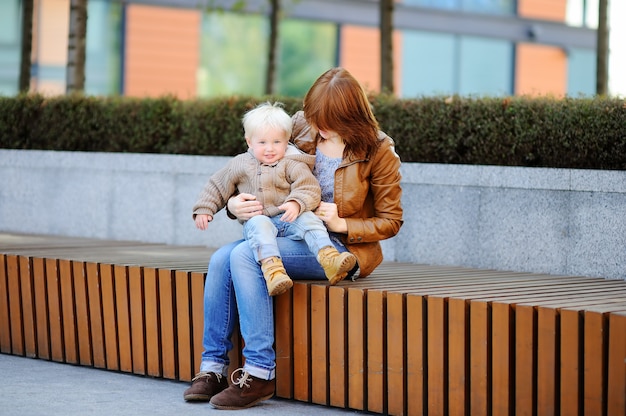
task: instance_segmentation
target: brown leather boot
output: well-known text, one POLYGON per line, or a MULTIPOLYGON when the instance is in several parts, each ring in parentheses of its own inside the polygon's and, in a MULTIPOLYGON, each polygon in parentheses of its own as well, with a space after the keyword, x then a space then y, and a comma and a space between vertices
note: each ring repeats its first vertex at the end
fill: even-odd
POLYGON ((211 398, 210 403, 214 408, 225 410, 237 410, 251 407, 260 402, 269 399, 274 395, 275 389, 275 380, 264 380, 252 376, 242 368, 233 371, 231 377, 232 384, 225 390, 211 398), (241 374, 237 381, 234 378, 237 373, 241 374))
POLYGON ((224 390, 228 387, 228 383, 226 379, 223 375, 211 372, 199 372, 192 380, 192 384, 184 393, 184 399, 187 401, 208 401, 216 394, 224 390))
POLYGON ((271 257, 262 261, 261 267, 265 280, 266 280, 268 292, 270 296, 274 296, 279 295, 285 292, 293 286, 292 280, 290 279, 285 270, 281 259, 277 257, 271 257))
POLYGON ((348 252, 339 253, 337 249, 329 246, 323 248, 318 252, 317 259, 324 270, 327 278, 330 282, 331 285, 334 285, 346 277, 348 272, 353 269, 356 264, 356 257, 352 254, 348 252))

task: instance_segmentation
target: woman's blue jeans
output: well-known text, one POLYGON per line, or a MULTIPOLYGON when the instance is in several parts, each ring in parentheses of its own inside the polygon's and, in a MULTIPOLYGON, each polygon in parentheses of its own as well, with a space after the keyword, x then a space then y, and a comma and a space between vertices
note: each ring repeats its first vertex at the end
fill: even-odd
MULTIPOLYGON (((238 319, 239 328, 245 343, 243 353, 245 360, 244 370, 258 378, 269 380, 275 377, 274 325, 273 300, 269 295, 260 267, 248 242, 243 239, 219 248, 210 259, 204 290, 204 325, 202 362, 200 368, 201 372, 213 372, 226 375, 229 364, 228 352, 233 348, 231 337, 238 319)), ((283 263, 289 276, 295 280, 325 280, 326 276, 315 255, 311 253, 305 241, 297 241, 278 236, 277 242, 283 263)), ((341 252, 346 251, 344 246, 332 238, 335 247, 341 252)))

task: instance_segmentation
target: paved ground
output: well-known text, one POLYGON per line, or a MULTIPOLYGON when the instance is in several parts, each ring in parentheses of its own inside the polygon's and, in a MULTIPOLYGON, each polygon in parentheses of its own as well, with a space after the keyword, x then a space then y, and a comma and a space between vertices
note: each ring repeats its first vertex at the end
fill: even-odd
POLYGON ((186 403, 181 396, 189 383, 159 379, 53 362, 4 354, 0 354, 0 415, 5 416, 36 416, 97 415, 134 416, 143 415, 158 416, 215 415, 219 414, 291 416, 307 415, 362 415, 366 413, 333 408, 274 398, 252 408, 234 412, 216 410, 206 403, 186 403))

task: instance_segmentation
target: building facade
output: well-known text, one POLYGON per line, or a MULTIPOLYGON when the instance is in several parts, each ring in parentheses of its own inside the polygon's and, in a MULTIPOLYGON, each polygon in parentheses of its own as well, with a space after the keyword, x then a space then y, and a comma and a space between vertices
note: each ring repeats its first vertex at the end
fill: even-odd
MULTIPOLYGON (((401 0, 395 6, 393 43, 395 95, 405 98, 433 95, 543 95, 566 96, 593 95, 595 91, 596 43, 597 0, 401 0)), ((92 95, 121 95, 139 97, 174 95, 182 99, 237 94, 261 95, 264 90, 269 28, 267 0, 247 0, 243 8, 232 0, 88 0, 86 93, 92 95)), ((345 66, 372 92, 380 91, 380 39, 378 27, 379 6, 377 0, 282 0, 277 77, 277 94, 301 97, 320 73, 333 66, 345 66)), ((35 0, 33 35, 31 90, 51 95, 64 94, 69 20, 69 0, 35 0)), ((0 95, 14 95, 17 91, 19 67, 22 0, 3 0, 0 6, 0 95)))

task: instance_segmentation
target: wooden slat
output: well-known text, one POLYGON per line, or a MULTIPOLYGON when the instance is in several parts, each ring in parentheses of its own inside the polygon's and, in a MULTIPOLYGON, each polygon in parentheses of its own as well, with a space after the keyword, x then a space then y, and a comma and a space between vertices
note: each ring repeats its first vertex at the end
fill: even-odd
MULTIPOLYGON (((34 300, 36 307, 35 312, 37 347, 37 357, 43 359, 50 360, 50 354, 49 324, 48 301, 46 291, 45 262, 43 258, 32 258, 34 296, 34 300)), ((0 288, 0 304, 3 300, 1 295, 2 289, 0 288)), ((2 266, 0 263, 0 273, 2 270, 2 266)), ((0 277, 0 285, 1 287, 1 275, 0 277)))
POLYGON ((448 359, 449 363, 448 387, 449 415, 465 415, 469 409, 468 405, 469 397, 467 390, 468 383, 466 381, 469 377, 467 352, 470 351, 475 354, 476 351, 470 350, 468 345, 469 339, 467 330, 469 327, 469 308, 467 302, 463 299, 449 299, 448 324, 449 355, 448 359))
POLYGON ((59 286, 58 263, 56 259, 46 259, 46 287, 47 291, 50 332, 51 356, 51 360, 63 363, 65 355, 63 339, 63 327, 61 305, 61 301, 59 291, 59 286))
POLYGON ((72 261, 64 259, 59 259, 59 269, 60 292, 62 316, 63 336, 63 343, 66 363, 75 364, 79 364, 78 355, 78 348, 76 334, 77 331, 76 326, 75 303, 73 294, 74 290, 72 268, 72 261))
POLYGON ((130 318, 129 289, 128 266, 117 265, 113 265, 116 315, 117 318, 116 323, 118 339, 119 361, 119 369, 124 372, 133 372, 131 327, 130 318))
POLYGON ((607 412, 607 416, 621 416, 626 415, 626 312, 611 314, 609 318, 609 341, 608 358, 607 403, 608 407, 607 412))
POLYGON ((397 293, 387 293, 387 354, 388 400, 387 413, 390 415, 402 415, 406 414, 406 406, 407 400, 405 379, 406 335, 405 312, 405 298, 403 294, 397 293))
POLYGON ((134 374, 146 375, 146 358, 145 333, 144 304, 143 275, 142 267, 137 266, 128 266, 129 295, 130 326, 131 330, 131 340, 132 370, 134 374))
POLYGON ((170 379, 176 379, 177 375, 177 359, 175 326, 174 293, 173 275, 172 271, 161 269, 158 273, 159 299, 161 339, 161 358, 163 377, 170 379))
POLYGON ((159 328, 161 319, 159 315, 159 303, 158 282, 157 269, 151 267, 143 269, 144 297, 145 331, 146 361, 146 374, 153 377, 158 377, 162 376, 161 365, 161 350, 160 345, 159 328))
POLYGON ((292 318, 293 314, 292 291, 288 291, 274 299, 275 333, 276 367, 276 396, 289 399, 293 398, 293 346, 292 342, 293 338, 293 329, 292 318))
POLYGON ((428 359, 427 363, 428 367, 428 414, 439 414, 443 415, 448 413, 447 390, 447 320, 447 304, 446 299, 439 297, 427 297, 427 351, 428 359))
POLYGON ((513 348, 514 325, 511 304, 495 302, 491 304, 492 312, 492 328, 491 343, 492 347, 491 360, 492 377, 491 404, 492 416, 503 416, 513 414, 514 397, 513 392, 514 385, 513 374, 514 353, 513 348))
POLYGON ((534 415, 536 406, 536 361, 535 357, 536 335, 536 311, 532 306, 518 305, 515 309, 515 415, 534 415))
POLYGON ((328 294, 326 286, 318 285, 311 285, 310 290, 311 316, 311 401, 316 404, 327 405, 329 400, 329 390, 328 369, 329 365, 328 350, 328 294))
POLYGON ((37 343, 36 339, 35 310, 34 293, 32 271, 30 258, 25 256, 19 256, 19 268, 23 325, 24 347, 25 355, 33 358, 37 356, 37 343))
POLYGON ((189 292, 190 288, 189 276, 189 272, 177 270, 175 271, 176 313, 176 329, 177 327, 176 341, 178 346, 177 350, 178 362, 178 379, 186 381, 191 381, 195 373, 192 364, 191 323, 190 319, 191 313, 190 296, 189 292))
POLYGON ((346 298, 345 288, 338 286, 329 287, 329 376, 330 398, 330 405, 337 407, 346 407, 347 365, 346 360, 347 348, 346 321, 346 298))
POLYGON ((537 311, 537 412, 538 416, 548 416, 557 414, 557 392, 560 387, 560 380, 557 371, 557 327, 558 315, 556 310, 552 308, 539 307, 537 311))
POLYGON ((603 389, 605 385, 604 377, 605 353, 605 317, 603 313, 584 311, 584 359, 583 363, 584 369, 584 396, 583 411, 585 415, 603 415, 604 402, 603 389))
POLYGON ((107 368, 106 358, 106 354, 103 318, 102 297, 100 278, 100 268, 99 264, 92 262, 86 262, 86 269, 87 289, 88 297, 89 313, 92 350, 93 364, 96 368, 107 368))
POLYGON ((560 384, 559 401, 561 414, 565 415, 580 416, 583 402, 582 397, 582 371, 583 367, 582 362, 583 353, 582 334, 582 316, 579 310, 567 309, 562 309, 560 313, 560 384))
POLYGON ((11 341, 11 353, 15 355, 24 355, 23 319, 22 312, 20 292, 19 256, 13 255, 7 257, 8 292, 11 341))
POLYGON ((366 396, 366 380, 365 378, 367 369, 366 364, 366 347, 367 332, 365 310, 366 297, 366 292, 360 289, 348 289, 347 294, 348 324, 347 328, 348 344, 348 405, 351 409, 364 410, 366 406, 365 400, 366 396))
POLYGON ((367 410, 376 413, 386 413, 387 405, 387 377, 385 376, 387 372, 387 340, 386 293, 378 290, 369 290, 367 293, 367 364, 367 410))
POLYGON ((425 301, 422 296, 412 295, 407 295, 406 303, 407 325, 407 396, 409 399, 407 405, 407 415, 421 415, 427 413, 428 396, 427 393, 426 352, 427 348, 426 337, 427 330, 425 301))
POLYGON ((310 328, 311 330, 310 313, 309 286, 301 283, 295 283, 292 290, 293 294, 293 389, 293 397, 297 400, 306 401, 310 401, 310 391, 311 387, 309 375, 310 375, 310 328))
POLYGON ((470 386, 469 392, 470 398, 470 413, 472 416, 487 415, 490 413, 490 401, 491 387, 489 378, 491 369, 490 354, 490 310, 488 302, 480 301, 471 301, 469 307, 470 321, 469 330, 467 334, 469 336, 470 386))
POLYGON ((11 353, 11 333, 10 335, 11 328, 9 308, 9 292, 7 266, 7 255, 3 254, 0 254, 0 352, 5 353, 11 353))
POLYGON ((89 302, 87 292, 87 288, 85 263, 80 261, 72 261, 72 271, 74 287, 74 296, 76 316, 77 341, 78 347, 78 360, 81 365, 89 366, 93 365, 92 354, 92 343, 90 327, 89 310, 89 302))
POLYGON ((193 371, 195 372, 199 371, 201 360, 201 355, 203 351, 204 313, 204 280, 205 274, 198 272, 190 272, 191 284, 191 304, 192 312, 191 316, 192 320, 192 327, 193 331, 192 335, 193 345, 192 353, 193 365, 193 371))

